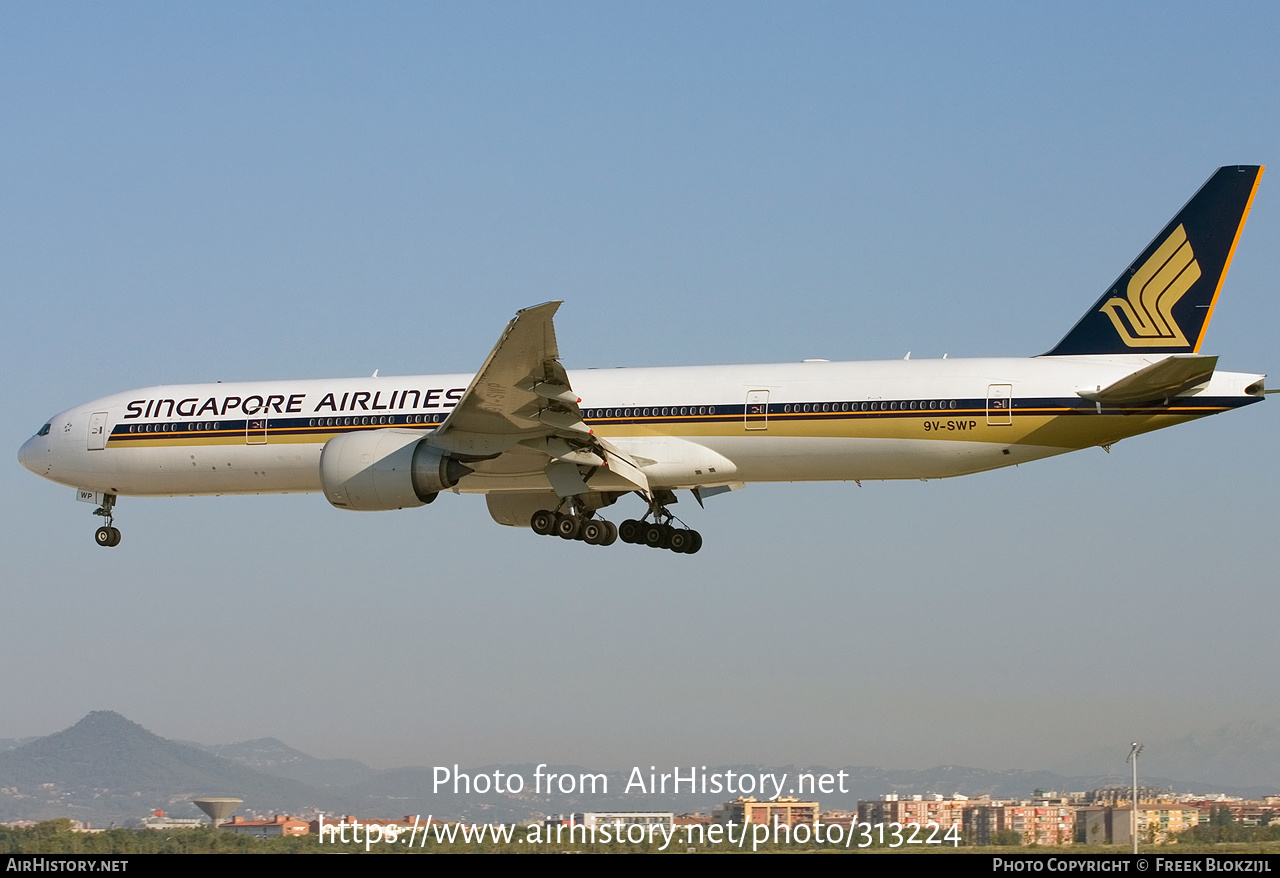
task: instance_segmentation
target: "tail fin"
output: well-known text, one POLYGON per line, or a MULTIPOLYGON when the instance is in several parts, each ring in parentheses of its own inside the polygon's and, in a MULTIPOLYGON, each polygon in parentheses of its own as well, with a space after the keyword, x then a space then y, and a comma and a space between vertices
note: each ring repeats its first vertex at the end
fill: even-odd
POLYGON ((1044 356, 1133 353, 1198 353, 1264 167, 1260 166, 1229 166, 1219 168, 1055 348, 1044 356))

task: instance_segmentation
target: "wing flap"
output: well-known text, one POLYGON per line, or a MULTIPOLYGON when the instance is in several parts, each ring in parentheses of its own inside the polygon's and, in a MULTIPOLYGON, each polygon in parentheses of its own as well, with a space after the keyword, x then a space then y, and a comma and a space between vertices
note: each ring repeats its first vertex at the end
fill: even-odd
POLYGON ((606 440, 596 437, 596 441, 604 453, 608 469, 620 477, 633 484, 646 493, 650 492, 649 482, 637 463, 632 457, 606 440))

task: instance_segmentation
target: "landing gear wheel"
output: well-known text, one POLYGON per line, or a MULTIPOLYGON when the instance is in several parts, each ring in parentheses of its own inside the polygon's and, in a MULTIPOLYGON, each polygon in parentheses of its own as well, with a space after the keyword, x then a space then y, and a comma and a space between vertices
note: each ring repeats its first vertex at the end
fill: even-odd
POLYGON ((690 530, 689 532, 691 539, 690 545, 683 553, 692 555, 699 551, 703 544, 703 540, 699 532, 695 530, 690 530))
POLYGON ((101 505, 94 511, 94 515, 102 517, 104 524, 95 531, 95 541, 99 546, 110 547, 117 546, 121 540, 121 532, 113 526, 113 512, 117 499, 117 495, 113 493, 104 493, 101 505))
POLYGON ((550 535, 555 528, 556 518, 555 514, 547 510, 539 510, 532 515, 530 525, 533 531, 540 535, 550 535))
POLYGON ((577 538, 581 528, 581 520, 573 516, 562 514, 557 514, 555 521, 555 528, 554 532, 563 539, 568 540, 573 540, 577 538))
POLYGON ((618 527, 611 522, 603 522, 606 527, 607 532, 604 539, 599 544, 605 546, 611 545, 618 539, 619 533, 618 527))
POLYGON ((677 502, 673 490, 657 490, 650 492, 637 492, 648 504, 648 511, 641 520, 628 519, 619 525, 619 535, 624 542, 647 545, 652 548, 668 549, 678 554, 694 554, 701 549, 703 541, 700 533, 688 527, 669 511, 668 506, 677 502))
POLYGON ((608 534, 608 530, 605 526, 606 522, 596 519, 592 519, 583 523, 581 530, 581 539, 590 545, 601 545, 608 534))
POLYGON ((643 541, 647 546, 655 548, 665 548, 669 547, 670 534, 672 529, 670 526, 658 523, 653 523, 645 527, 643 534, 643 541))

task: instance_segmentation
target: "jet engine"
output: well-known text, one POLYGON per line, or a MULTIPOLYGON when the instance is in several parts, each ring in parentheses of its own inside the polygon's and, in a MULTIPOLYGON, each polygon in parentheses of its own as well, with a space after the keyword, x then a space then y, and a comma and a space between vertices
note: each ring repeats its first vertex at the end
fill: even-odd
POLYGON ((339 435, 327 441, 321 452, 320 476, 325 496, 337 508, 360 511, 379 511, 421 506, 433 501, 439 492, 451 488, 473 470, 460 461, 433 447, 420 431, 393 428, 339 435))

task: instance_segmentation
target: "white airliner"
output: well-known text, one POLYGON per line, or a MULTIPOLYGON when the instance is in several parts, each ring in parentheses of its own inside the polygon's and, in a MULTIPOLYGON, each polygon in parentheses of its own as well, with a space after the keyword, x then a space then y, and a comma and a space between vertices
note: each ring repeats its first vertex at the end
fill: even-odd
POLYGON ((693 554, 703 540, 670 512, 677 490, 690 490, 698 500, 757 481, 927 479, 974 473, 1091 447, 1263 400, 1265 376, 1217 371, 1217 357, 1198 353, 1260 178, 1261 166, 1229 166, 1218 170, 1053 350, 1030 359, 958 359, 567 371, 561 365, 552 322, 558 301, 517 312, 477 374, 152 387, 106 397, 57 414, 20 448, 19 460, 29 471, 75 489, 105 519, 95 538, 104 547, 121 542, 112 517, 118 497, 318 492, 342 510, 391 510, 428 504, 442 491, 484 494, 496 522, 604 546, 621 540, 693 554), (643 516, 615 526, 597 513, 633 492, 648 506, 643 516))

